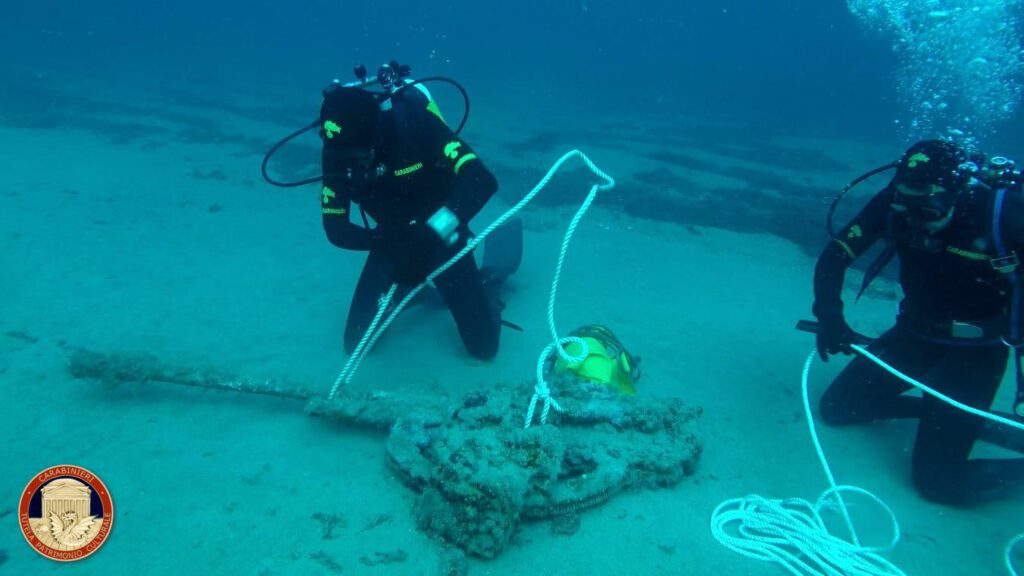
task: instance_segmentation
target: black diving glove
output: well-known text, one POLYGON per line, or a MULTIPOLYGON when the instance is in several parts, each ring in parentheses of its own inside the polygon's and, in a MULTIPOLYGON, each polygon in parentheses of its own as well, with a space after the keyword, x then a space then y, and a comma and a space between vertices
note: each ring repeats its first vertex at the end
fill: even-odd
POLYGON ((854 343, 855 334, 846 322, 842 311, 829 311, 817 314, 818 328, 816 335, 816 342, 819 355, 824 362, 828 361, 828 356, 841 353, 850 355, 853 351, 850 344, 854 343))

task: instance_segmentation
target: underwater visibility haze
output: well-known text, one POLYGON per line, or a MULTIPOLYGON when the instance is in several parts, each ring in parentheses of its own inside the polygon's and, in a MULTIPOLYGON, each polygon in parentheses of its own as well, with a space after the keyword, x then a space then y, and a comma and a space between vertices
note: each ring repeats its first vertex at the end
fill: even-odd
MULTIPOLYGON (((1008 574, 1022 564, 1024 490, 994 472, 1000 499, 950 503, 921 476, 925 440, 913 418, 864 423, 837 406, 868 386, 839 387, 869 361, 860 343, 892 360, 884 335, 918 298, 993 290, 965 308, 999 307, 999 321, 1019 317, 1015 206, 1021 190, 1024 4, 1019 0, 763 0, 436 2, 211 0, 56 2, 4 6, 0 27, 0 400, 4 453, 0 473, 0 573, 147 574, 1008 574), (942 278, 914 292, 915 261, 942 278), (913 170, 953 163, 930 181, 913 170), (949 240, 971 225, 976 233, 962 247, 949 240), (884 169, 845 191, 842 187, 878 166, 884 169)), ((1015 462, 1023 443, 1014 444, 1017 352, 997 342, 991 361, 972 356, 915 374, 926 383, 990 382, 994 401, 963 387, 964 400, 1008 419, 995 428, 966 423, 970 457, 1015 462)), ((991 336, 949 311, 949 337, 991 336)))

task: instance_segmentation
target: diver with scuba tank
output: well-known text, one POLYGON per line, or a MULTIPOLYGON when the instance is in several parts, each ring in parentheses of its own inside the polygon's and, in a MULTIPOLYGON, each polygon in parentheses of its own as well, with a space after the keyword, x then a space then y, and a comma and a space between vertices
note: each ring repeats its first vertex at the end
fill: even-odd
MULTIPOLYGON (((264 160, 264 177, 278 185, 300 184, 320 180, 313 178, 294 183, 276 183, 266 175, 267 160, 281 145, 307 129, 317 128, 322 142, 322 187, 319 197, 323 227, 329 241, 338 248, 369 252, 351 300, 344 336, 345 351, 353 352, 377 313, 381 298, 395 282, 405 292, 426 280, 431 273, 462 249, 473 235, 468 225, 499 188, 495 178, 468 144, 458 136, 470 109, 467 95, 459 84, 444 78, 409 79, 410 68, 393 61, 379 68, 375 77, 369 78, 364 66, 355 68, 357 80, 346 84, 336 80, 324 90, 319 120, 273 147, 264 160), (438 79, 455 85, 466 100, 466 114, 456 131, 450 130, 424 82, 438 79), (362 225, 351 220, 353 205, 362 214, 362 225)), ((479 269, 472 255, 460 259, 432 281, 452 315, 468 353, 483 360, 493 358, 498 351, 502 305, 498 292, 505 279, 517 269, 521 252, 521 225, 514 220, 494 231, 487 239, 484 263, 479 269)))
MULTIPOLYGON (((895 168, 895 175, 842 230, 836 231, 818 259, 814 276, 814 313, 817 318, 817 349, 823 361, 838 353, 849 353, 857 336, 846 322, 841 295, 846 269, 879 241, 884 249, 868 269, 860 293, 893 257, 899 257, 899 282, 904 292, 894 326, 868 345, 868 350, 905 374, 973 408, 989 410, 1011 357, 1021 379, 1021 271, 1019 257, 1024 251, 1024 200, 1021 174, 1007 158, 972 155, 951 141, 927 140, 912 145, 896 163, 882 168, 895 168)), ((1018 451, 1024 450, 1024 438, 1012 429, 991 424, 928 395, 920 398, 903 395, 912 387, 860 355, 837 376, 819 403, 823 421, 840 426, 896 418, 919 418, 912 458, 912 481, 920 493, 929 500, 952 505, 972 505, 1001 497, 1013 483, 1024 479, 1024 458, 1000 459, 969 458, 976 440, 988 441, 1018 451)), ((1019 386, 1017 406, 1024 408, 1024 386, 1019 386)))

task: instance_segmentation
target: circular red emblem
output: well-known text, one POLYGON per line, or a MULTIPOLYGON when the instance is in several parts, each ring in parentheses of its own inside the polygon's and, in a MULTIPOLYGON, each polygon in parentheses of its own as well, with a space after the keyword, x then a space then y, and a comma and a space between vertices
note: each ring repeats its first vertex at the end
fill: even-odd
POLYGON ((103 482, 94 474, 80 466, 62 465, 49 468, 39 473, 28 483, 21 497, 19 508, 19 523, 24 536, 32 547, 43 556, 58 561, 76 561, 93 554, 106 540, 110 533, 113 521, 113 506, 110 494, 103 482))

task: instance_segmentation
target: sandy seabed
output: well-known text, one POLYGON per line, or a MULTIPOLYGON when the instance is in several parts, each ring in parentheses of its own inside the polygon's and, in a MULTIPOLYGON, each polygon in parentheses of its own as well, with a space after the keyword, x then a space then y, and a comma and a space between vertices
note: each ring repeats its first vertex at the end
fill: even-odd
MULTIPOLYGON (((258 177, 260 153, 250 144, 151 137, 116 139, 96 128, 0 128, 0 153, 6 160, 0 188, 0 429, 7 453, 0 463, 0 547, 6 554, 4 573, 131 574, 437 574, 442 545, 417 530, 410 508, 415 496, 384 465, 384 436, 304 416, 301 403, 152 384, 111 387, 71 379, 66 370, 69 349, 146 352, 172 364, 212 367, 248 378, 285 376, 326 392, 345 361, 340 342, 345 311, 364 256, 330 247, 320 229, 317 188, 274 190, 258 177), (55 464, 79 464, 100 476, 112 492, 116 511, 111 538, 97 554, 79 563, 58 566, 33 552, 17 530, 18 495, 35 473, 55 464), (336 519, 330 532, 321 519, 336 519)), ((695 475, 672 489, 625 493, 586 513, 573 536, 554 535, 547 522, 524 525, 513 546, 494 561, 468 561, 469 574, 782 574, 781 568, 738 556, 717 544, 709 529, 710 513, 721 500, 751 495, 814 500, 827 485, 809 439, 801 401, 800 372, 814 339, 792 327, 809 314, 813 257, 781 237, 630 217, 605 204, 587 214, 568 253, 554 317, 561 333, 593 321, 609 325, 644 362, 640 394, 677 396, 706 409, 701 425, 705 451, 695 475)), ((467 357, 445 309, 428 305, 410 308, 370 354, 351 385, 367 389, 454 395, 499 383, 520 383, 528 396, 538 353, 548 341, 546 309, 557 252, 572 205, 527 211, 524 265, 508 286, 505 317, 526 331, 504 331, 499 359, 485 363, 467 357)), ((894 423, 853 429, 821 429, 824 446, 839 482, 868 488, 888 503, 901 521, 902 542, 886 556, 909 574, 1002 574, 1002 546, 1023 527, 1020 498, 965 511, 924 503, 909 486, 910 423, 894 423)), ((496 142, 516 120, 483 114, 466 134, 486 159, 541 174, 561 152, 504 154, 496 142)), ((882 289, 850 309, 854 325, 876 334, 890 323, 896 302, 882 289)), ((873 168, 883 146, 789 137, 787 146, 841 151, 850 165, 873 168)), ((583 142, 578 145, 613 176, 632 169, 629 155, 583 142)), ((876 542, 888 536, 874 509, 863 506, 863 539, 876 542)), ((812 367, 812 401, 844 361, 812 367)), ((182 107, 176 113, 209 115, 234 130, 243 120, 182 107)), ((586 196, 576 176, 571 189, 555 178, 553 193, 586 196)), ((256 129, 269 143, 288 128, 268 123, 256 129)), ((495 201, 477 220, 477 230, 506 207, 495 201)))

